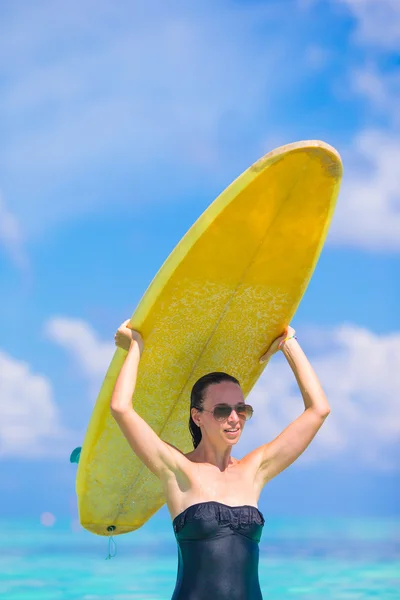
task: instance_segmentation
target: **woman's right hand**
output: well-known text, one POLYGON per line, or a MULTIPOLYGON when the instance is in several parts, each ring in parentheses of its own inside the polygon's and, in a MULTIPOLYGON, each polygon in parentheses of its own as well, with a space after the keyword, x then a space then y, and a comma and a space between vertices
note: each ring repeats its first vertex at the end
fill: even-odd
POLYGON ((118 329, 114 337, 116 346, 125 350, 128 352, 134 339, 137 342, 139 347, 140 355, 142 354, 144 346, 144 342, 142 337, 140 333, 134 330, 129 327, 130 319, 128 319, 122 323, 118 329))

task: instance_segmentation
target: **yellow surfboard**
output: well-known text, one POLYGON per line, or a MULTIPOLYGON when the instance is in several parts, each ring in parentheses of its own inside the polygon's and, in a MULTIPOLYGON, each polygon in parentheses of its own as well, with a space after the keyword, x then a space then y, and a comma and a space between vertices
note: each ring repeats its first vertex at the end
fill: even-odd
MULTIPOLYGON (((259 357, 291 321, 312 276, 326 237, 339 190, 342 172, 340 156, 334 148, 320 141, 305 141, 284 146, 269 153, 250 167, 219 196, 198 219, 167 258, 142 298, 131 319, 131 326, 141 332, 145 342, 133 402, 134 408, 160 437, 186 453, 193 449, 188 426, 191 388, 197 379, 208 372, 224 371, 238 378, 246 398, 267 364, 259 364, 259 357)), ((77 475, 77 490, 80 521, 83 527, 99 535, 122 534, 139 528, 166 502, 160 481, 135 455, 110 413, 110 400, 117 377, 126 356, 126 351, 116 349, 95 405, 82 448, 77 475)))

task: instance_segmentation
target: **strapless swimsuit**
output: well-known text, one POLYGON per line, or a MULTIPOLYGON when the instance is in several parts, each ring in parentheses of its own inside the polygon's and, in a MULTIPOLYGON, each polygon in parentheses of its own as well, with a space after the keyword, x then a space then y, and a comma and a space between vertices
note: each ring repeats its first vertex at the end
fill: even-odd
POLYGON ((178 564, 177 583, 171 600, 263 600, 258 578, 259 544, 265 520, 258 508, 249 505, 231 506, 215 501, 205 501, 188 507, 172 521, 178 549, 178 564))

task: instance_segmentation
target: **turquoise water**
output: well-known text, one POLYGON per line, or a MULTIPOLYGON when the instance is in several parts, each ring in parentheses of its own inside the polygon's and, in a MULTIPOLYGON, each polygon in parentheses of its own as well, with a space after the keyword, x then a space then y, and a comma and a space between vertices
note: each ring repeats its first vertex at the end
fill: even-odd
MULTIPOLYGON (((150 600, 170 600, 176 582, 177 560, 176 542, 168 513, 163 509, 138 531, 124 536, 116 536, 117 554, 110 560, 105 560, 108 553, 108 539, 91 534, 80 528, 75 521, 57 520, 52 527, 45 527, 38 521, 0 520, 0 597, 9 600, 95 600, 99 599, 122 600, 143 599, 150 600)), ((282 519, 266 518, 260 549, 260 582, 264 598, 276 600, 289 598, 317 600, 327 599, 344 600, 375 598, 382 600, 400 600, 400 519, 282 519)))

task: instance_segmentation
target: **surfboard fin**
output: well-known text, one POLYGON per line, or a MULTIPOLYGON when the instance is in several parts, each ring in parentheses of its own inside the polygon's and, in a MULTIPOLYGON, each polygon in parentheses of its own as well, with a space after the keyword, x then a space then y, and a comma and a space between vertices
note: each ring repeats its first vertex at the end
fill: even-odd
POLYGON ((72 452, 70 456, 70 462, 78 464, 82 448, 83 447, 76 447, 72 452))

